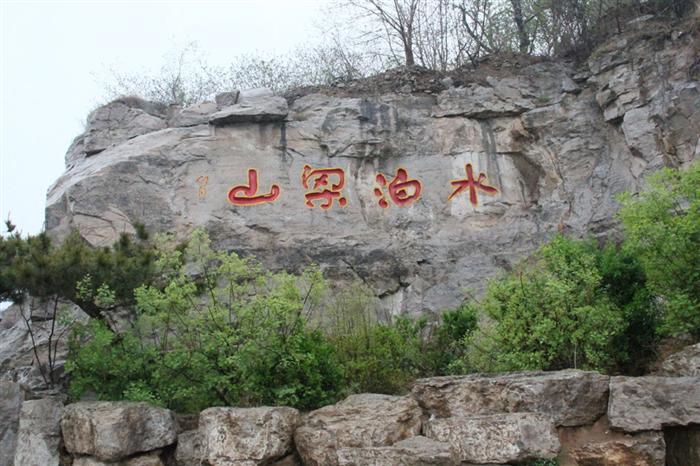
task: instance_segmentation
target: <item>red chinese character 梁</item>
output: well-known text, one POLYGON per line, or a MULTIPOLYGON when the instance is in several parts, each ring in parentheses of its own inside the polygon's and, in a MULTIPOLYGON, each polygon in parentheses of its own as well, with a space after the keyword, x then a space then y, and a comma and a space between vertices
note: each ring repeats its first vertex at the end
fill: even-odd
POLYGON ((323 168, 315 169, 306 164, 303 169, 301 179, 303 187, 307 190, 305 197, 306 201, 305 203, 310 209, 317 206, 313 203, 318 200, 324 201, 318 206, 322 209, 329 210, 333 205, 335 199, 341 207, 347 206, 347 199, 343 197, 342 190, 345 185, 345 174, 342 168, 323 168))

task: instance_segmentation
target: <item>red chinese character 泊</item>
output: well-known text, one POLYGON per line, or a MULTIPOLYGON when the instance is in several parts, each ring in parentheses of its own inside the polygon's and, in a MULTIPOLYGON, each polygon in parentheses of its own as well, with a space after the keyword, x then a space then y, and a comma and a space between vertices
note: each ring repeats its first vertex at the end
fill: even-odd
POLYGON ((450 181, 455 188, 454 192, 449 196, 448 200, 452 200, 456 195, 469 188, 469 201, 475 208, 478 204, 477 189, 489 195, 494 195, 498 193, 497 189, 486 184, 485 185, 486 175, 480 172, 476 180, 474 178, 473 169, 472 164, 469 163, 465 165, 467 177, 464 179, 450 181))
POLYGON ((403 168, 398 168, 396 174, 391 182, 387 182, 386 176, 382 173, 376 174, 376 182, 382 188, 374 188, 374 194, 379 198, 378 205, 383 208, 388 208, 389 204, 382 189, 388 185, 389 196, 396 205, 400 207, 404 207, 418 200, 420 197, 422 189, 422 184, 419 180, 413 179, 408 179, 407 171, 403 168))
POLYGON ((270 203, 276 200, 280 193, 279 185, 273 184, 269 193, 265 194, 257 195, 258 187, 258 177, 257 170, 253 169, 248 169, 248 184, 235 186, 229 191, 228 196, 229 201, 234 205, 247 206, 257 205, 265 203, 270 203))
POLYGON ((325 200, 319 207, 325 210, 330 209, 333 204, 333 200, 336 199, 341 207, 347 205, 347 199, 342 196, 342 190, 345 184, 345 172, 340 168, 331 168, 315 169, 305 164, 301 178, 302 184, 305 189, 310 191, 305 194, 306 204, 310 209, 315 207, 314 200, 325 200), (309 181, 313 181, 313 186, 310 187, 309 181))

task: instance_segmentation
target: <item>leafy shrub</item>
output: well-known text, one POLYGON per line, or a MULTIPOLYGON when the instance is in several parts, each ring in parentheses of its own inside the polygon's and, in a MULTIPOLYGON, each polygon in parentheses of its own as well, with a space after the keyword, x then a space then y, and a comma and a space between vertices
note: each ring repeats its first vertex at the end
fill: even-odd
POLYGON ((15 231, 15 226, 8 222, 9 235, 5 237, 0 236, 0 301, 22 302, 27 295, 42 299, 52 299, 56 297, 74 302, 92 317, 102 319, 104 307, 94 299, 100 287, 107 286, 113 293, 114 301, 109 303, 109 307, 133 305, 134 301, 133 290, 144 283, 149 283, 153 279, 155 251, 145 234, 135 239, 123 234, 112 247, 93 248, 83 240, 77 232, 73 232, 57 246, 45 233, 24 238, 15 231), (79 282, 83 282, 80 291, 76 286, 79 282))
POLYGON ((649 178, 649 187, 637 196, 627 193, 620 197, 622 205, 619 214, 626 235, 625 248, 638 259, 647 277, 650 290, 661 299, 660 332, 670 336, 688 333, 700 339, 700 164, 696 163, 686 171, 664 169, 649 178))
POLYGON ((460 372, 461 360, 465 355, 466 348, 465 342, 469 340, 478 327, 478 308, 471 303, 463 303, 459 308, 445 311, 442 315, 439 324, 433 327, 432 334, 428 336, 427 358, 430 366, 425 375, 441 375, 460 372))
POLYGON ((404 316, 382 316, 376 301, 366 289, 355 286, 336 297, 332 321, 327 329, 330 341, 335 348, 339 363, 343 369, 346 382, 346 392, 366 392, 396 394, 405 393, 416 378, 446 374, 450 369, 452 364, 462 356, 464 351, 463 340, 474 331, 477 325, 476 309, 468 305, 444 312, 440 321, 431 325, 426 317, 413 320, 404 316))
MULTIPOLYGON (((619 263, 612 264, 611 252, 601 253, 595 244, 589 241, 578 241, 558 236, 554 240, 542 247, 534 257, 520 264, 515 271, 500 279, 490 283, 481 307, 488 320, 481 332, 468 339, 469 351, 466 357, 466 368, 489 371, 578 368, 614 371, 626 356, 620 354, 619 347, 630 346, 624 337, 627 331, 624 309, 613 298, 616 293, 621 296, 624 283, 615 283, 614 279, 619 263)), ((621 302, 632 298, 616 296, 621 302)), ((642 312, 635 308, 629 312, 642 312)))
POLYGON ((355 285, 349 289, 340 292, 330 307, 330 319, 326 326, 326 331, 329 336, 329 340, 336 349, 338 361, 343 370, 347 393, 366 392, 391 394, 404 392, 412 381, 421 374, 423 359, 421 334, 426 323, 424 319, 416 322, 400 317, 391 320, 390 316, 381 315, 376 299, 365 288, 355 285))
POLYGON ((184 253, 171 249, 162 250, 156 264, 166 279, 163 288, 150 285, 139 287, 135 293, 139 314, 132 328, 117 335, 97 322, 73 334, 67 368, 71 376, 71 394, 76 398, 91 390, 101 398, 145 400, 183 411, 195 411, 214 405, 246 406, 263 404, 286 405, 309 409, 332 402, 337 398, 342 382, 342 374, 334 358, 334 351, 319 331, 311 330, 306 322, 311 310, 320 300, 326 287, 318 270, 312 268, 299 277, 281 273, 265 273, 251 260, 238 257, 235 253, 213 252, 205 233, 197 231, 193 235, 184 253))

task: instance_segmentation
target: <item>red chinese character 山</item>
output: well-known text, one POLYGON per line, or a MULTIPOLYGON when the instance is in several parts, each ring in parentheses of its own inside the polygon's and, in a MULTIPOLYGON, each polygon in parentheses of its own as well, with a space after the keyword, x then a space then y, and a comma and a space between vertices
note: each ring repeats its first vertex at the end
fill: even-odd
POLYGON ((486 179, 485 173, 480 172, 475 180, 472 164, 469 163, 465 166, 467 177, 463 179, 450 181, 455 188, 447 200, 451 200, 456 196, 463 191, 469 189, 469 201, 475 208, 478 204, 477 189, 488 195, 494 195, 498 193, 497 189, 485 183, 486 179))
POLYGON ((407 171, 403 168, 398 168, 393 179, 389 182, 384 174, 380 173, 376 175, 376 182, 380 187, 374 189, 375 196, 379 198, 378 203, 381 208, 388 208, 389 204, 385 195, 384 188, 387 188, 390 198, 394 204, 400 207, 408 206, 419 199, 422 191, 422 184, 419 180, 413 179, 409 179, 407 171))
POLYGON ((273 202, 280 196, 280 187, 275 184, 272 185, 269 193, 258 195, 258 174, 256 169, 248 169, 248 184, 235 186, 228 192, 228 199, 232 204, 240 206, 250 206, 273 202))
POLYGON ((308 191, 305 195, 306 204, 310 209, 317 206, 313 203, 318 200, 323 200, 319 207, 324 210, 329 210, 333 205, 335 199, 341 207, 347 206, 347 200, 342 194, 342 190, 345 185, 345 174, 342 168, 329 168, 315 169, 306 164, 303 169, 301 179, 303 187, 308 191))

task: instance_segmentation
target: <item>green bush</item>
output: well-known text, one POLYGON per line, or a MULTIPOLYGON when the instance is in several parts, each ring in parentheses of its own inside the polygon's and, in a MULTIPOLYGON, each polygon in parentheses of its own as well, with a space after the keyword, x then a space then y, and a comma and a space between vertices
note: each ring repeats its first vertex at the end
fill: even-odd
POLYGON ((370 392, 391 394, 404 392, 415 378, 421 375, 424 356, 422 351, 423 343, 421 335, 426 323, 424 319, 414 322, 406 318, 399 317, 392 319, 388 316, 381 315, 377 301, 366 288, 356 285, 339 293, 329 307, 329 315, 325 327, 330 342, 336 350, 338 361, 343 370, 346 393, 370 392))
POLYGON ((236 254, 212 251, 205 233, 196 231, 184 253, 164 248, 156 263, 166 279, 164 287, 142 286, 135 291, 139 315, 130 329, 117 335, 102 325, 94 323, 72 335, 67 369, 71 376, 70 394, 77 398, 88 392, 95 392, 100 398, 145 400, 183 411, 196 411, 209 406, 285 405, 308 409, 335 401, 342 386, 342 373, 335 360, 334 350, 319 331, 311 330, 307 324, 307 317, 323 296, 325 285, 318 270, 312 269, 298 277, 282 273, 264 273, 252 260, 240 258, 236 254))
POLYGON ((671 336, 688 333, 700 339, 700 164, 696 163, 686 171, 664 169, 650 177, 648 188, 637 196, 627 193, 620 197, 622 205, 619 214, 625 233, 625 248, 639 260, 648 280, 649 289, 661 300, 660 332, 671 336))
POLYGON ((648 313, 648 300, 644 301, 642 292, 636 293, 634 287, 628 286, 635 279, 624 275, 624 262, 610 249, 601 250, 592 241, 577 241, 558 235, 530 259, 518 265, 515 270, 501 279, 491 281, 480 307, 488 318, 482 330, 464 342, 469 348, 463 369, 490 371, 579 368, 615 372, 628 358, 631 334, 628 327, 626 311, 631 315, 648 313))
POLYGON ((141 235, 135 239, 123 234, 112 247, 93 248, 83 240, 77 232, 73 232, 57 245, 44 233, 23 238, 11 223, 7 222, 9 235, 5 237, 0 236, 0 301, 22 302, 28 295, 35 298, 52 299, 56 297, 74 302, 92 317, 102 319, 104 307, 95 299, 101 286, 108 286, 114 297, 109 307, 134 305, 134 289, 143 284, 152 282, 154 271, 155 249, 141 229, 141 235), (83 283, 81 291, 76 286, 78 281, 83 283))

